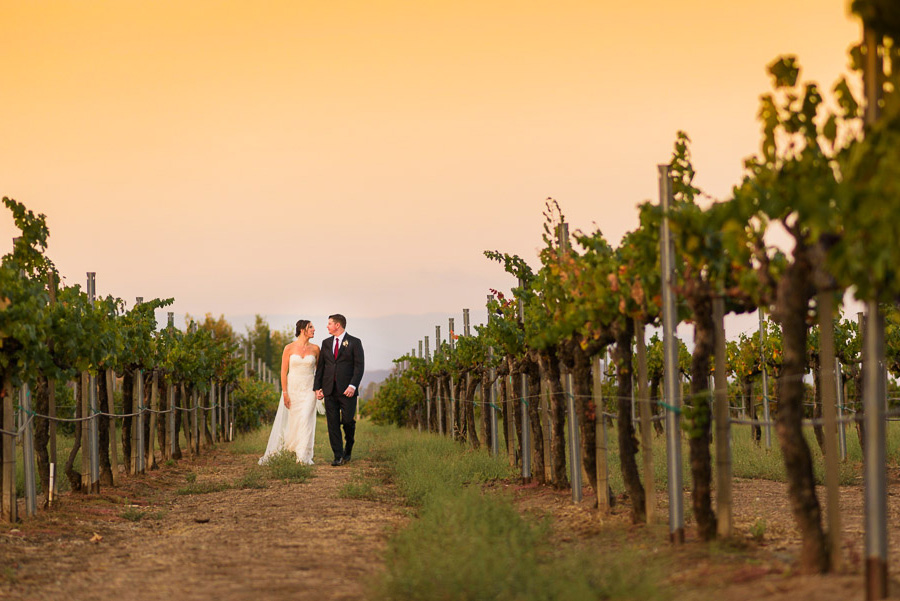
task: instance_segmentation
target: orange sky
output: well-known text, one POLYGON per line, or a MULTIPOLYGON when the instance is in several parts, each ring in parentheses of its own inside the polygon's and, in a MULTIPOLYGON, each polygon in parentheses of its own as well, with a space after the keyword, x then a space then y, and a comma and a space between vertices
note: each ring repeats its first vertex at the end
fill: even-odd
MULTIPOLYGON (((540 242, 543 199, 557 198, 574 227, 590 228, 596 221, 614 242, 636 224, 635 203, 656 196, 656 163, 667 162, 676 130, 685 128, 692 137, 699 184, 721 196, 739 179, 742 158, 758 148, 757 99, 768 86, 764 66, 780 53, 797 53, 806 74, 828 88, 846 63, 846 49, 860 31, 843 2, 814 0, 577 2, 475 1, 144 1, 1 1, 0 6, 0 191, 49 216, 50 255, 70 282, 82 282, 86 271, 97 271, 98 290, 125 298, 175 296, 175 311, 195 313, 320 315, 335 311, 362 317, 480 308, 488 288, 511 285, 500 269, 480 256, 486 247, 516 252, 533 261, 540 242)), ((8 213, 0 216, 0 252, 7 252, 14 231, 8 213)))

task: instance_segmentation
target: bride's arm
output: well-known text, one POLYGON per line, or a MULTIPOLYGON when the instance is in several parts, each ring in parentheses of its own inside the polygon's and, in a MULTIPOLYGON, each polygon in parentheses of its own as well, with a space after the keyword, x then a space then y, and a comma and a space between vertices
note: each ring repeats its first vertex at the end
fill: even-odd
POLYGON ((290 400, 288 392, 287 377, 290 360, 290 348, 289 345, 284 348, 281 369, 281 386, 283 394, 285 408, 290 409, 290 400))

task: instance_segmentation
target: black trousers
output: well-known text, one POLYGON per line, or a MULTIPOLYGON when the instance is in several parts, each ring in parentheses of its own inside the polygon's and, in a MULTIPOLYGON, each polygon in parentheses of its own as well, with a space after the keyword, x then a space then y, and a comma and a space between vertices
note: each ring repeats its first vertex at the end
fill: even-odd
POLYGON ((334 394, 326 396, 324 400, 326 416, 330 444, 336 460, 350 455, 355 441, 355 417, 357 405, 357 396, 347 397, 335 390, 334 394), (341 433, 343 427, 343 438, 341 433))

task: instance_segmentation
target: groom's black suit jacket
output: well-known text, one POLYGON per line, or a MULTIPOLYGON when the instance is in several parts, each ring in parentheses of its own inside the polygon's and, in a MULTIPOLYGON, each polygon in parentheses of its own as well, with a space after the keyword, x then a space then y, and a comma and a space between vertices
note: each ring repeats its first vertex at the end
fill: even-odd
POLYGON ((323 340, 321 347, 314 380, 314 390, 322 390, 326 396, 333 395, 342 395, 349 385, 353 385, 357 389, 354 396, 358 396, 359 388, 364 371, 364 351, 360 340, 346 333, 336 359, 333 354, 334 344, 334 336, 329 337, 323 340))

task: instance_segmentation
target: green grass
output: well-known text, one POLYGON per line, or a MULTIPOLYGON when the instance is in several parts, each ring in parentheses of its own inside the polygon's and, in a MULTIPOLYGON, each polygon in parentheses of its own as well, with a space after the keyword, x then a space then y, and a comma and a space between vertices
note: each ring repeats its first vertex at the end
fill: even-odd
POLYGON ((122 518, 133 522, 137 522, 139 521, 149 514, 149 512, 145 510, 141 510, 135 507, 129 507, 123 511, 120 515, 122 518))
POLYGON ((283 451, 271 457, 264 466, 270 478, 280 480, 287 482, 303 482, 309 479, 313 476, 313 466, 296 462, 296 457, 292 451, 283 451))
POLYGON ((338 495, 340 498, 353 499, 378 500, 379 496, 377 492, 373 481, 367 479, 356 482, 350 482, 345 485, 339 490, 338 495))
POLYGON ((195 482, 189 484, 186 486, 176 489, 175 493, 178 495, 195 495, 219 492, 232 488, 231 484, 223 482, 195 482))
POLYGON ((377 446, 372 457, 387 465, 400 491, 412 505, 423 505, 433 498, 457 493, 469 484, 480 484, 513 476, 515 472, 509 467, 505 457, 494 458, 484 450, 475 451, 445 437, 417 433, 408 429, 380 428, 377 437, 377 446))
POLYGON ((373 437, 373 458, 380 462, 409 503, 417 507, 418 518, 391 539, 386 554, 387 571, 377 588, 378 598, 396 600, 431 599, 490 599, 523 601, 553 599, 579 600, 596 599, 660 599, 655 583, 662 578, 647 561, 638 561, 629 553, 611 553, 601 559, 578 549, 561 546, 552 537, 551 523, 523 518, 503 493, 483 492, 482 484, 514 475, 505 457, 493 458, 485 450, 474 451, 443 437, 392 428, 379 428, 373 437))
POLYGON ((261 428, 250 432, 237 433, 234 440, 226 445, 229 451, 236 454, 249 454, 262 455, 264 454, 269 434, 269 429, 265 428, 261 428))
POLYGON ((234 483, 233 487, 237 489, 263 489, 267 487, 265 480, 265 475, 262 470, 254 468, 252 469, 234 483))

